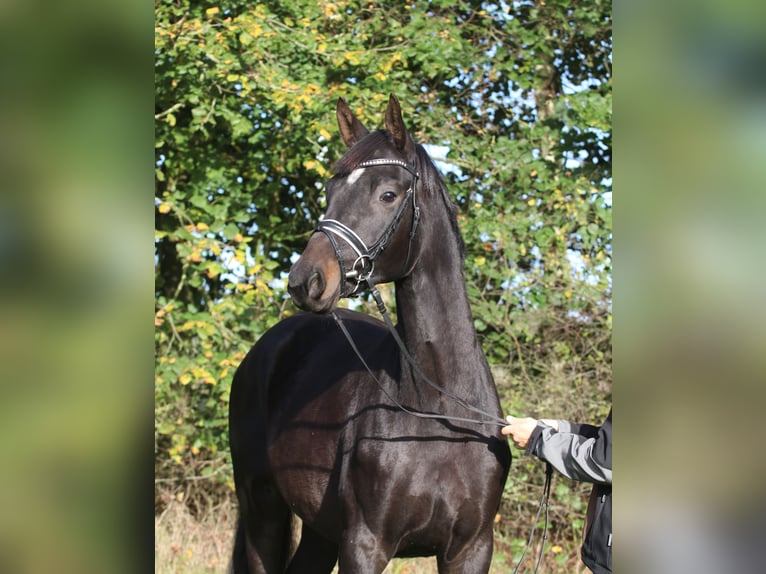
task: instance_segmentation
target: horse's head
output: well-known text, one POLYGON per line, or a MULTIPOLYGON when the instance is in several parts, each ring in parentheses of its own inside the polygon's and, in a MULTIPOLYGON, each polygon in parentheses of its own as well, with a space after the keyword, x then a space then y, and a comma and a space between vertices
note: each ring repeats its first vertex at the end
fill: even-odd
POLYGON ((415 146, 404 124, 398 99, 391 94, 385 116, 385 129, 369 133, 342 99, 338 101, 336 113, 342 138, 349 150, 334 166, 335 176, 326 183, 327 211, 301 256, 290 271, 288 287, 293 300, 302 309, 318 313, 331 312, 341 297, 355 294, 367 285, 395 280, 407 274, 414 262, 413 239, 419 216, 416 195, 418 176, 415 146))

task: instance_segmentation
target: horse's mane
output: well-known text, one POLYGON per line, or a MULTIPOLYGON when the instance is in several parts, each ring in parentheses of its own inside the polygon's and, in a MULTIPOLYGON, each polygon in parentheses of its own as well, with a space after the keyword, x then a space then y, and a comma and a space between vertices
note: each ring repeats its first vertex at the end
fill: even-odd
MULTIPOLYGON (((446 207, 450 226, 457 240, 461 259, 465 259, 465 245, 457 223, 456 208, 450 197, 444 181, 424 147, 420 144, 415 144, 416 156, 416 165, 418 170, 421 188, 429 195, 435 192, 439 194, 446 207)), ((362 162, 366 160, 380 157, 379 149, 391 145, 391 137, 388 131, 380 129, 371 133, 356 144, 333 165, 332 172, 337 176, 344 176, 350 174, 362 162)))
POLYGON ((416 153, 418 166, 421 182, 421 186, 425 189, 427 193, 438 192, 444 202, 448 215, 450 226, 457 240, 461 261, 464 262, 465 258, 465 244, 459 229, 457 218, 457 208, 450 196, 445 183, 432 160, 422 145, 416 143, 416 153))

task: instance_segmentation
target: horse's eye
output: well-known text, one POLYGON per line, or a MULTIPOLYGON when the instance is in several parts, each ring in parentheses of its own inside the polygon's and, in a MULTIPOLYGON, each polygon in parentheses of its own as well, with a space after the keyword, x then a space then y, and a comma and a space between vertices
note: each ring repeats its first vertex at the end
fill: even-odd
POLYGON ((395 201, 396 197, 395 193, 391 191, 386 191, 380 196, 379 200, 386 203, 390 203, 394 201, 395 201))

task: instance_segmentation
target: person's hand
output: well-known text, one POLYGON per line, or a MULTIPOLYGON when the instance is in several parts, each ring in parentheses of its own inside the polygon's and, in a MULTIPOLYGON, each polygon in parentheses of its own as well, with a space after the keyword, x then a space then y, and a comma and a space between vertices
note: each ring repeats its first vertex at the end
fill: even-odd
POLYGON ((530 417, 522 418, 517 418, 509 415, 505 418, 509 424, 501 429, 502 434, 506 435, 510 435, 515 445, 521 449, 525 449, 532 433, 538 423, 538 420, 530 417))

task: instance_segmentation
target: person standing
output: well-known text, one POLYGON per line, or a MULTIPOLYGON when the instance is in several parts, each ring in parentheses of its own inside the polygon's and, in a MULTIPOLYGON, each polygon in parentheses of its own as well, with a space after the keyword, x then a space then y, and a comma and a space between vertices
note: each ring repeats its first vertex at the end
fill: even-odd
POLYGON ((526 455, 535 455, 541 460, 547 462, 562 475, 573 480, 593 483, 586 516, 585 534, 580 556, 584 563, 594 574, 612 574, 612 412, 611 407, 607 419, 600 427, 589 424, 572 423, 566 420, 505 417, 509 424, 502 429, 502 434, 510 436, 517 448, 524 449, 526 455))

